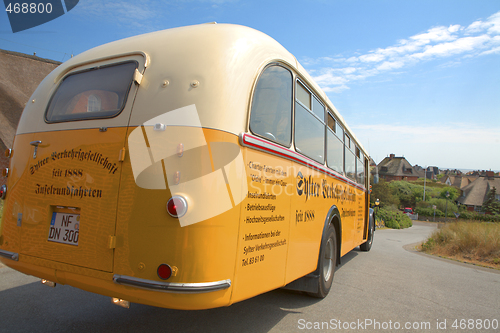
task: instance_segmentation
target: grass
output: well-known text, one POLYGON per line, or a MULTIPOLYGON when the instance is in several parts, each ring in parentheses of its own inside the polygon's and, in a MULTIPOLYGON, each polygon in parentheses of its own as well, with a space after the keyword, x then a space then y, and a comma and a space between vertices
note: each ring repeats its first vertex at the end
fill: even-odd
POLYGON ((455 223, 448 223, 442 228, 434 232, 422 245, 422 251, 431 254, 442 256, 495 268, 500 269, 500 223, 470 222, 459 222, 455 223))

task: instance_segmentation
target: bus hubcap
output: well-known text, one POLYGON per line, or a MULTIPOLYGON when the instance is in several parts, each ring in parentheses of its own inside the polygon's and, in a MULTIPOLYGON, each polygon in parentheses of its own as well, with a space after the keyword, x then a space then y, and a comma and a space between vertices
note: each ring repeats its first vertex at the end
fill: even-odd
POLYGON ((331 238, 329 238, 325 247, 324 259, 323 264, 323 272, 324 280, 327 281, 329 280, 332 274, 334 267, 333 268, 334 260, 334 247, 333 242, 331 238))

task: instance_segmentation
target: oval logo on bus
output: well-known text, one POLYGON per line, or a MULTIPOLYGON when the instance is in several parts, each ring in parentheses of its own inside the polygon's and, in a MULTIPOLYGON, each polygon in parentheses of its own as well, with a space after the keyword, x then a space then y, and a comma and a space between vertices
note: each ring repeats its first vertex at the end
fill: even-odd
POLYGON ((132 131, 128 139, 132 169, 136 185, 144 189, 157 190, 164 190, 169 189, 172 195, 179 195, 185 197, 189 205, 196 208, 189 211, 182 217, 178 217, 181 226, 193 224, 221 214, 238 205, 245 197, 248 190, 244 161, 239 145, 233 142, 219 141, 207 141, 204 130, 200 121, 195 105, 192 105, 167 112, 146 122, 132 131), (165 124, 165 131, 154 131, 154 125, 158 123, 165 124), (183 155, 179 156, 177 147, 181 144, 183 148, 183 155))

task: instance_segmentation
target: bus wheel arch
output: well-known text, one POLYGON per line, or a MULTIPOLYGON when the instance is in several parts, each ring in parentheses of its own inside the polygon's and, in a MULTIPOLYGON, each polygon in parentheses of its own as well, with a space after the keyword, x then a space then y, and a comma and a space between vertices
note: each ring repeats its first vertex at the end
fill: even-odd
POLYGON ((373 209, 370 208, 369 218, 369 222, 368 233, 366 242, 360 245, 360 250, 365 252, 370 251, 371 248, 373 243, 375 230, 375 220, 374 213, 373 209))
POLYGON ((340 256, 342 241, 341 243, 342 231, 340 218, 338 215, 334 215, 330 223, 332 224, 335 229, 336 234, 337 246, 337 259, 336 264, 338 267, 341 263, 341 254, 340 256))
POLYGON ((326 297, 331 289, 336 268, 339 264, 340 260, 341 236, 341 224, 340 215, 337 207, 333 206, 330 210, 325 221, 325 225, 323 230, 317 268, 314 275, 317 277, 317 290, 314 292, 309 292, 308 295, 315 297, 322 298, 326 297))
POLYGON ((342 236, 342 226, 341 215, 339 209, 334 204, 329 210, 327 216, 325 220, 325 225, 323 229, 322 240, 325 235, 328 225, 328 224, 332 224, 335 229, 336 234, 337 248, 337 260, 336 264, 338 267, 341 263, 341 258, 342 236))

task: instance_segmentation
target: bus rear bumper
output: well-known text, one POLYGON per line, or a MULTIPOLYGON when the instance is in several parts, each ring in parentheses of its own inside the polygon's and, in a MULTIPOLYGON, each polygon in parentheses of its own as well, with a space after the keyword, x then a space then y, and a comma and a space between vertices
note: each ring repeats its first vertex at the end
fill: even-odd
POLYGON ((175 283, 161 282, 120 275, 113 275, 113 281, 118 284, 135 287, 148 290, 175 293, 184 293, 191 294, 213 292, 228 289, 231 285, 231 281, 230 279, 212 282, 194 283, 175 283))
POLYGON ((0 249, 0 257, 2 257, 16 261, 20 260, 19 259, 19 254, 17 253, 12 252, 3 250, 0 249))

